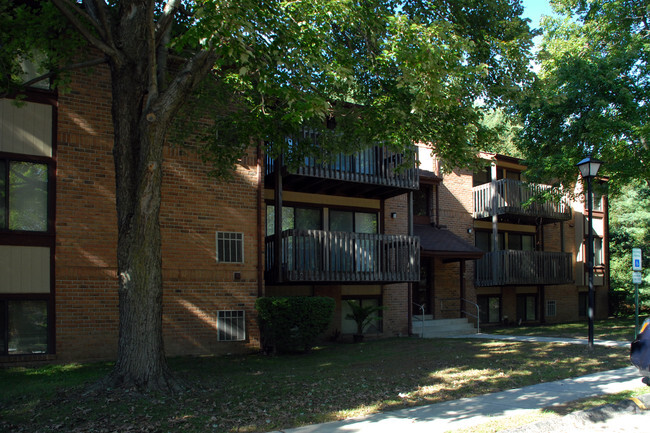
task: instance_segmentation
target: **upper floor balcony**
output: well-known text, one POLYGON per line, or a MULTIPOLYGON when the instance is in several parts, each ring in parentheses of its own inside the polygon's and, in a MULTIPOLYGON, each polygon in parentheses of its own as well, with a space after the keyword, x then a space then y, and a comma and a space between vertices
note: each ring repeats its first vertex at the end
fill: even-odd
POLYGON ((325 231, 321 230, 302 230, 293 229, 283 231, 280 236, 280 246, 276 244, 277 236, 266 236, 266 263, 265 280, 267 284, 292 283, 326 283, 371 284, 419 281, 419 255, 420 249, 419 238, 411 236, 325 231))
POLYGON ((355 153, 351 155, 337 154, 331 158, 319 157, 305 157, 304 162, 296 168, 290 168, 284 165, 277 167, 277 160, 266 157, 265 183, 268 188, 273 188, 277 168, 282 175, 283 189, 291 191, 381 199, 393 197, 419 188, 419 182, 415 151, 406 153, 393 152, 384 146, 374 146, 355 153))
POLYGON ((495 182, 486 183, 473 188, 473 218, 478 219, 485 219, 490 217, 495 213, 503 220, 511 220, 523 223, 533 223, 540 218, 547 222, 557 222, 571 220, 571 209, 565 200, 540 202, 535 199, 542 193, 550 189, 551 186, 526 183, 518 180, 502 179, 495 182))
POLYGON ((568 253, 535 251, 502 250, 487 253, 480 259, 476 261, 476 276, 475 283, 476 287, 487 286, 520 285, 550 285, 567 284, 573 282, 572 267, 572 255, 568 253))

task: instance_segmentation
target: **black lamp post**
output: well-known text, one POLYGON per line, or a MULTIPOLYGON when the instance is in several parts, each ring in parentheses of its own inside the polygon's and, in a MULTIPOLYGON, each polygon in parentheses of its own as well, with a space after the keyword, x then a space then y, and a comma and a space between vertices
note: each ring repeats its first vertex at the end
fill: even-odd
POLYGON ((593 207, 592 184, 592 179, 596 176, 602 161, 601 161, 590 156, 584 159, 577 164, 580 170, 582 178, 587 180, 588 189, 587 190, 587 204, 589 225, 588 230, 587 256, 588 260, 588 345, 589 349, 593 349, 594 333, 594 309, 595 299, 593 279, 594 272, 593 229, 592 213, 593 207))

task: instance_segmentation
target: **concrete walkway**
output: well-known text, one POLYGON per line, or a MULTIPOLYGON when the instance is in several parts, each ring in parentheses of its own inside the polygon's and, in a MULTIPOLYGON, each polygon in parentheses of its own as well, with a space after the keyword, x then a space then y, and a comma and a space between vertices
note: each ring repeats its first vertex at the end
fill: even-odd
MULTIPOLYGON (((550 343, 560 343, 586 345, 588 344, 588 339, 566 338, 532 336, 522 336, 493 334, 481 334, 470 334, 459 336, 454 336, 449 338, 461 338, 466 339, 468 338, 513 341, 539 342, 550 343)), ((594 339, 594 345, 610 347, 630 347, 631 342, 620 341, 602 340, 594 339)))
MULTIPOLYGON (((629 367, 621 369, 592 374, 580 377, 545 383, 480 396, 435 404, 370 415, 362 418, 352 419, 283 430, 284 433, 340 433, 361 432, 365 433, 412 432, 444 432, 469 427, 487 422, 495 418, 519 415, 541 408, 599 395, 617 393, 643 386, 640 375, 635 367, 629 367)), ((565 339, 547 339, 543 337, 516 337, 506 336, 505 340, 557 342, 561 343, 586 344, 586 341, 565 339)), ((505 336, 477 334, 474 338, 483 338, 500 339, 505 336)))

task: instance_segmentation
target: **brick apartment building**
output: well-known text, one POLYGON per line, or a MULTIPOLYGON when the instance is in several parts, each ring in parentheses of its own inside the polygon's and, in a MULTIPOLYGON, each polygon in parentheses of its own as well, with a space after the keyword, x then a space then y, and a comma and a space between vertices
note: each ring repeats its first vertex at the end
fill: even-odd
MULTIPOLYGON (((353 323, 346 319, 347 298, 386 306, 383 319, 368 331, 380 335, 408 335, 408 282, 417 279, 418 239, 408 234, 408 212, 405 192, 417 188, 416 161, 407 175, 394 175, 392 168, 400 156, 379 148, 368 151, 361 161, 358 156, 342 157, 336 165, 322 166, 316 176, 306 172, 286 173, 286 166, 276 172, 287 178, 275 187, 278 177, 259 149, 252 147, 229 181, 218 181, 208 176, 209 167, 184 146, 165 145, 160 219, 162 238, 164 341, 168 355, 233 353, 260 347, 254 305, 257 298, 266 295, 328 295, 338 302, 330 333, 345 333, 353 323), (277 209, 287 218, 276 233, 272 215, 267 223, 267 209, 277 209)), ((90 79, 83 73, 73 75, 69 94, 33 88, 19 107, 9 100, 0 100, 0 352, 0 361, 110 359, 116 355, 118 328, 115 187, 109 77, 106 71, 98 67, 90 79)))
MULTIPOLYGON (((170 355, 233 353, 260 347, 254 305, 259 296, 288 295, 332 296, 337 308, 328 333, 333 336, 355 332, 354 322, 347 319, 347 300, 386 307, 366 332, 378 336, 405 336, 415 332, 415 315, 425 308, 431 319, 470 317, 473 303, 481 307, 481 322, 577 320, 586 304, 584 269, 584 217, 579 203, 573 203, 573 211, 556 218, 514 219, 513 209, 488 220, 473 207, 481 175, 462 170, 440 175, 434 160, 420 148, 418 171, 414 155, 395 154, 380 146, 349 156, 338 156, 326 164, 309 158, 301 168, 290 170, 279 161, 266 160, 261 150, 253 146, 227 183, 208 176, 208 168, 199 157, 176 142, 165 146, 161 214, 163 281, 163 329, 166 352, 170 355), (492 253, 511 255, 513 250, 561 254, 571 267, 551 282, 536 279, 524 281, 479 278, 476 273, 492 253), (484 233, 490 234, 496 223, 496 249, 484 243, 484 233), (411 161, 412 168, 396 174, 393 167, 411 161)), ((116 355, 118 327, 115 188, 109 78, 105 70, 98 67, 91 80, 84 74, 73 75, 68 94, 33 88, 19 108, 10 100, 0 100, 0 362, 48 360, 110 359, 116 355)), ((596 213, 598 237, 597 318, 606 314, 607 301, 607 244, 606 199, 596 213)), ((510 179, 524 168, 516 160, 496 155, 484 155, 496 172, 495 180, 510 179)))
MULTIPOLYGON (((579 181, 576 187, 574 201, 564 197, 560 202, 526 203, 547 186, 526 183, 522 173, 525 168, 518 159, 492 153, 481 153, 482 167, 476 171, 458 170, 441 174, 436 160, 430 156, 428 148, 419 147, 420 168, 432 170, 432 188, 422 182, 419 197, 415 199, 415 222, 428 222, 440 232, 450 232, 457 237, 434 261, 422 259, 422 280, 414 286, 414 300, 425 307, 429 319, 467 316, 472 320, 478 308, 482 325, 503 324, 553 323, 587 319, 587 286, 586 247, 588 223, 579 181), (478 258, 466 244, 481 251, 478 258)), ((608 313, 608 230, 607 197, 595 195, 593 212, 595 271, 595 318, 606 318, 608 313)), ((420 235, 424 250, 426 241, 417 225, 415 233, 420 235)))

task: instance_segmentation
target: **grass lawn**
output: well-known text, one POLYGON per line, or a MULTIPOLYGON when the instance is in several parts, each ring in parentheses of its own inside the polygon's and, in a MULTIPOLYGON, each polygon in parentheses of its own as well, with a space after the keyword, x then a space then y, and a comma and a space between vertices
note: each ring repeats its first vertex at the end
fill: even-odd
MULTIPOLYGON (((534 326, 519 326, 499 327, 495 328, 489 327, 482 327, 481 331, 485 333, 489 333, 509 335, 524 335, 575 338, 587 339, 588 335, 588 323, 586 319, 584 321, 561 324, 534 326)), ((635 317, 626 317, 624 318, 612 318, 604 320, 598 320, 594 321, 594 338, 603 340, 632 341, 634 338, 635 317)), ((642 324, 646 316, 640 316, 638 324, 642 324)))
POLYGON ((147 432, 170 431, 197 432, 263 432, 305 424, 335 420, 376 412, 461 398, 628 366, 628 350, 598 347, 592 352, 587 352, 586 346, 498 341, 400 338, 366 342, 359 344, 336 344, 319 347, 308 354, 272 357, 260 355, 218 357, 187 357, 170 359, 171 366, 187 383, 189 392, 174 396, 152 395, 145 396, 132 392, 110 392, 97 396, 83 396, 84 387, 107 373, 112 366, 107 363, 59 365, 36 368, 11 368, 0 370, 0 431, 23 432, 147 432))

